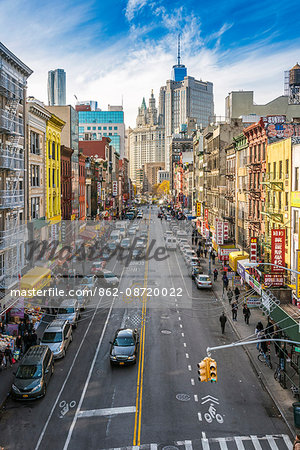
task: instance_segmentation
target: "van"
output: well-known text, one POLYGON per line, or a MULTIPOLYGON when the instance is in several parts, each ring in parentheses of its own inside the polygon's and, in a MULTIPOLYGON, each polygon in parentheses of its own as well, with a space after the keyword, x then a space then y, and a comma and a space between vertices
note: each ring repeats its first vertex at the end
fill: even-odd
POLYGON ((42 397, 46 394, 47 387, 54 370, 54 360, 52 351, 45 345, 37 345, 29 348, 29 349, 24 356, 15 374, 15 378, 11 388, 12 397, 17 400, 30 400, 42 397))
POLYGON ((80 318, 79 309, 79 304, 77 300, 75 299, 65 299, 61 304, 57 311, 57 319, 62 320, 67 320, 71 324, 73 328, 77 328, 78 322, 79 316, 80 318))
POLYGON ((72 333, 72 328, 68 320, 61 320, 57 319, 50 323, 45 330, 42 337, 41 342, 42 345, 47 345, 53 353, 55 359, 61 358, 65 356, 67 349, 73 338, 72 333))
POLYGON ((165 245, 167 249, 169 249, 176 250, 177 242, 175 237, 168 237, 170 236, 166 237, 165 245))

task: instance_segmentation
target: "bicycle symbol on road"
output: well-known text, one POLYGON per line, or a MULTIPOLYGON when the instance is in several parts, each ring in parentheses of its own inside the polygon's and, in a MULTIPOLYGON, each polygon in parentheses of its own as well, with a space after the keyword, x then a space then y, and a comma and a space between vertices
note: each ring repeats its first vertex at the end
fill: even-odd
MULTIPOLYGON (((203 416, 205 420, 209 423, 212 423, 214 419, 215 420, 220 424, 224 422, 224 419, 222 415, 218 413, 216 408, 215 405, 219 405, 219 400, 211 395, 207 395, 201 399, 201 404, 204 404, 210 402, 210 404, 207 412, 205 412, 203 416)), ((202 420, 202 416, 200 412, 199 415, 199 419, 202 420)))
POLYGON ((60 409, 61 407, 59 418, 63 418, 69 411, 70 409, 75 407, 76 405, 76 401, 74 401, 74 400, 69 403, 68 403, 64 400, 62 400, 59 404, 60 409))

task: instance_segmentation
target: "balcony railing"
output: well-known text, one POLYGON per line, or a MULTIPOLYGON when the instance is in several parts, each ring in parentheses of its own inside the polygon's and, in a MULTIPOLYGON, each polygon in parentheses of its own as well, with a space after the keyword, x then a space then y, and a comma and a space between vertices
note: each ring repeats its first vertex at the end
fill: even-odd
POLYGON ((17 148, 6 146, 5 148, 4 146, 0 144, 0 168, 11 170, 24 170, 24 157, 17 148))
POLYGON ((0 109, 0 131, 6 132, 8 133, 22 135, 24 134, 23 119, 15 116, 8 111, 4 110, 5 109, 0 109))
POLYGON ((7 190, 0 190, 0 209, 7 209, 20 208, 24 207, 24 190, 13 191, 7 190))
POLYGON ((22 241, 24 242, 26 237, 26 225, 21 225, 4 231, 0 231, 0 249, 4 249, 14 246, 12 245, 16 245, 22 241))

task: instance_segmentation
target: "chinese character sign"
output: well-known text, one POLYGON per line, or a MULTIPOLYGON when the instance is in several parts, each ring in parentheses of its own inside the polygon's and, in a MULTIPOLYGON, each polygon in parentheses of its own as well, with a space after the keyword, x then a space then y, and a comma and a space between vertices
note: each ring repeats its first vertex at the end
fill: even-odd
POLYGON ((250 262, 252 263, 256 263, 257 261, 257 239, 256 237, 252 237, 250 240, 250 262))
POLYGON ((223 226, 223 222, 219 221, 217 221, 216 224, 216 231, 217 243, 218 245, 222 245, 224 242, 223 226))
POLYGON ((117 196, 118 194, 118 183, 117 181, 113 181, 113 196, 117 196))
MULTIPOLYGON (((271 232, 271 263, 278 266, 285 266, 285 229, 272 229, 271 232)), ((273 266, 272 267, 272 271, 275 272, 281 272, 285 269, 279 267, 273 266)))
POLYGON ((225 241, 228 240, 229 236, 229 224, 228 222, 224 222, 223 225, 223 229, 224 239, 225 241))
POLYGON ((201 204, 200 202, 196 202, 196 216, 199 217, 201 216, 201 204))

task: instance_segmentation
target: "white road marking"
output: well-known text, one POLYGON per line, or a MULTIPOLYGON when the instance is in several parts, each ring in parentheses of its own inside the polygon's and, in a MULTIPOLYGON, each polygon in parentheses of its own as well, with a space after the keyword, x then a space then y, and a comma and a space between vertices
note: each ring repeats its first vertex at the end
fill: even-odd
POLYGON ((195 393, 194 398, 195 402, 198 402, 198 395, 196 394, 195 393))
POLYGON ((227 450, 227 446, 225 438, 219 438, 218 441, 219 441, 220 449, 223 450, 227 450))
POLYGON ((181 329, 183 327, 181 323, 180 326, 181 329))
POLYGON ((203 450, 208 450, 210 449, 209 442, 207 438, 203 438, 201 439, 202 445, 203 450))
POLYGON ((183 333, 181 333, 182 337, 185 337, 185 334, 183 333))
MULTIPOLYGON (((93 322, 95 316, 98 311, 99 306, 104 296, 102 296, 99 300, 92 317, 90 322, 78 347, 71 365, 65 379, 63 384, 58 394, 45 424, 43 428, 38 441, 36 445, 35 450, 38 450, 43 439, 48 426, 58 402, 61 395, 67 383, 78 356, 86 337, 93 322)), ((116 297, 114 297, 113 300, 111 307, 112 309, 112 306, 116 297)), ((124 268, 120 278, 121 280, 124 270, 124 268)), ((110 309, 109 314, 110 316, 111 310, 111 309, 110 309)), ((114 269, 116 265, 117 264, 115 264, 114 269)))
POLYGON ((202 438, 205 439, 206 437, 206 433, 204 432, 202 432, 202 438))
POLYGON ((250 435, 250 436, 252 440, 253 445, 255 449, 256 450, 262 450, 262 448, 258 438, 256 435, 250 435))
POLYGON ((242 437, 234 437, 235 443, 236 441, 237 449, 240 450, 245 450, 242 440, 242 437))
POLYGON ((186 347, 187 346, 186 343, 183 343, 183 346, 186 347))
POLYGON ((198 413, 198 420, 201 421, 202 421, 202 415, 199 411, 198 413))
POLYGON ((275 440, 273 436, 271 435, 266 435, 266 437, 270 446, 272 450, 278 450, 277 443, 276 445, 275 440))
POLYGON ((188 450, 193 450, 192 443, 193 442, 189 440, 185 440, 187 441, 184 441, 185 449, 188 450))
POLYGON ((293 445, 288 435, 282 434, 284 435, 281 435, 283 439, 285 442, 285 443, 289 450, 292 450, 293 446, 293 445))
POLYGON ((188 365, 188 370, 191 371, 192 369, 191 365, 188 365))
POLYGON ((150 444, 150 450, 157 450, 158 448, 157 444, 150 444))
POLYGON ((190 384, 195 385, 195 381, 192 377, 191 382, 192 383, 190 384))
POLYGON ((177 310, 178 315, 179 314, 179 310, 177 310))
POLYGON ((136 411, 136 407, 134 406, 130 406, 128 407, 118 407, 112 408, 98 409, 82 411, 79 411, 77 417, 80 418, 86 417, 107 416, 116 415, 120 414, 129 413, 135 413, 136 411))
POLYGON ((181 321, 181 317, 179 315, 178 320, 181 321))
POLYGON ((186 358, 189 359, 189 355, 190 354, 186 353, 186 358))

